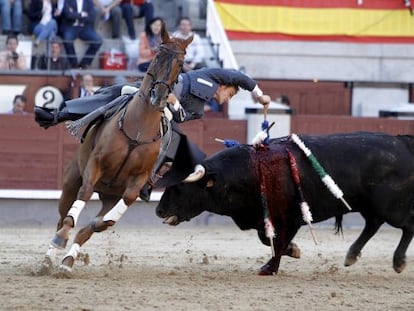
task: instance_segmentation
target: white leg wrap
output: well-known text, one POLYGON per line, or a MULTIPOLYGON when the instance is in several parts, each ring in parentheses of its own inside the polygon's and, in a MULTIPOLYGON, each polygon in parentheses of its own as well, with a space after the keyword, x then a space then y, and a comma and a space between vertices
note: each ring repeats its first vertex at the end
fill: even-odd
POLYGON ((46 253, 46 257, 47 256, 51 258, 55 258, 56 254, 56 247, 54 247, 54 246, 50 244, 46 253))
POLYGON ((111 221, 109 220, 116 222, 120 219, 127 209, 128 208, 127 206, 122 199, 111 209, 111 210, 104 215, 103 220, 104 221, 111 221))
POLYGON ((67 215, 72 217, 74 222, 74 225, 75 227, 79 216, 81 212, 85 206, 86 202, 81 200, 76 200, 73 204, 67 215))
POLYGON ((80 249, 80 245, 77 243, 73 243, 69 251, 68 252, 65 257, 71 256, 72 257, 75 259, 76 259, 79 253, 80 249))

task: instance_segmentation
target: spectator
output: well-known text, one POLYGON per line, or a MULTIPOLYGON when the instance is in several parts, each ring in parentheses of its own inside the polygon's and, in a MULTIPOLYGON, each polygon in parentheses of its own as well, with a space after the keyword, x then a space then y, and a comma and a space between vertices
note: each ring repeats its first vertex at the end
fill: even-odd
POLYGON ((99 49, 102 44, 102 39, 99 34, 95 31, 94 26, 95 18, 96 14, 93 0, 65 0, 62 15, 62 32, 63 42, 70 65, 74 68, 86 69, 90 66, 99 49), (79 38, 89 44, 85 54, 79 64, 78 63, 73 41, 78 38, 79 38))
POLYGON ((177 31, 173 33, 173 37, 181 38, 182 39, 186 39, 193 35, 193 39, 191 43, 186 50, 185 62, 183 68, 183 72, 187 72, 191 70, 198 69, 206 66, 204 59, 205 56, 203 44, 201 40, 200 36, 192 31, 192 25, 191 21, 189 17, 182 17, 179 21, 178 27, 177 31))
POLYGON ((147 27, 150 22, 153 18, 154 14, 154 9, 153 5, 150 0, 122 0, 121 6, 122 12, 127 28, 129 37, 133 40, 136 39, 136 35, 134 23, 134 18, 139 18, 144 17, 145 21, 145 27, 147 27))
POLYGON ((27 98, 23 95, 16 95, 13 100, 13 108, 9 111, 6 113, 12 115, 26 115, 29 113, 26 111, 25 110, 27 102, 27 98))
POLYGON ((30 20, 29 33, 33 33, 35 36, 35 40, 34 45, 37 46, 39 45, 40 41, 49 41, 57 35, 58 28, 56 20, 54 18, 55 5, 53 4, 51 0, 31 0, 28 12, 28 16, 30 20))
POLYGON ((162 41, 161 34, 161 30, 163 22, 162 18, 158 17, 154 17, 148 24, 145 28, 145 31, 140 34, 139 43, 139 53, 137 62, 138 68, 141 72, 146 72, 152 60, 157 52, 160 45, 162 41))
POLYGON ((62 16, 63 8, 65 0, 53 0, 56 1, 56 6, 54 12, 54 17, 57 22, 58 27, 58 31, 57 34, 62 37, 62 30, 61 32, 62 26, 62 16))
POLYGON ((69 63, 66 57, 62 56, 62 46, 60 42, 56 39, 55 39, 51 41, 50 51, 51 49, 50 56, 44 54, 40 57, 37 63, 37 68, 41 70, 58 70, 63 71, 69 69, 70 67, 69 63))
POLYGON ((0 0, 0 8, 1 12, 2 28, 3 34, 8 35, 14 34, 16 36, 21 33, 22 29, 23 9, 22 0, 0 0))
POLYGON ((26 59, 23 53, 18 53, 17 51, 18 43, 18 39, 16 35, 8 35, 6 39, 6 50, 1 52, 0 53, 0 70, 11 70, 16 69, 21 70, 26 69, 26 59))
POLYGON ((101 18, 96 19, 97 23, 100 20, 106 21, 110 20, 112 24, 112 39, 119 39, 120 37, 121 22, 122 12, 120 5, 122 0, 94 0, 95 6, 97 11, 97 15, 101 18))
POLYGON ((82 76, 79 94, 79 98, 80 97, 92 96, 94 93, 94 79, 92 75, 93 74, 85 74, 82 76))

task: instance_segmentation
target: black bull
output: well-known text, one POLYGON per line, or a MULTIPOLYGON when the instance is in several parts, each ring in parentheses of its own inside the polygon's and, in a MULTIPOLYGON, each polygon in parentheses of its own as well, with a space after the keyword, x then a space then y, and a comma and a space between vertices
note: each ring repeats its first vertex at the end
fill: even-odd
MULTIPOLYGON (((261 182, 264 187, 267 201, 267 205, 276 234, 275 243, 275 255, 261 270, 261 274, 277 273, 282 254, 289 253, 290 243, 299 229, 304 223, 299 205, 300 199, 298 188, 293 181, 287 151, 288 150, 294 155, 300 175, 301 185, 304 197, 310 207, 314 222, 319 222, 334 217, 341 222, 343 214, 349 212, 341 200, 336 199, 322 182, 318 174, 311 165, 309 160, 293 141, 287 137, 273 140, 265 149, 257 149, 249 145, 241 145, 223 150, 200 163, 205 167, 205 173, 199 180, 189 183, 182 183, 167 188, 164 193, 156 210, 158 216, 166 219, 165 222, 173 225, 189 220, 204 211, 230 216, 242 230, 256 229, 263 244, 269 245, 269 239, 265 236, 264 223, 264 207, 261 197, 261 182)), ((406 266, 406 252, 414 233, 414 136, 392 136, 380 133, 359 133, 320 136, 300 136, 305 144, 312 152, 326 171, 343 191, 345 200, 350 204, 353 212, 359 212, 365 220, 365 226, 361 234, 351 246, 346 256, 345 265, 351 265, 356 261, 363 247, 384 222, 402 230, 402 236, 393 258, 393 267, 396 272, 401 272, 406 266)))

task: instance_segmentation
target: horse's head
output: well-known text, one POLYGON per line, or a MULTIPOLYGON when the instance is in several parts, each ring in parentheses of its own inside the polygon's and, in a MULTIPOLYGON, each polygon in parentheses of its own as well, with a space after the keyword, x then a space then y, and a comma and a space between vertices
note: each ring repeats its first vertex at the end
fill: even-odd
POLYGON ((161 32, 162 38, 162 42, 157 53, 151 63, 147 71, 147 73, 152 79, 149 95, 150 95, 150 101, 152 106, 159 108, 160 111, 164 109, 167 103, 168 94, 171 93, 178 76, 182 70, 186 48, 191 42, 193 38, 192 36, 187 39, 171 38, 165 28, 165 23, 163 23, 161 32))

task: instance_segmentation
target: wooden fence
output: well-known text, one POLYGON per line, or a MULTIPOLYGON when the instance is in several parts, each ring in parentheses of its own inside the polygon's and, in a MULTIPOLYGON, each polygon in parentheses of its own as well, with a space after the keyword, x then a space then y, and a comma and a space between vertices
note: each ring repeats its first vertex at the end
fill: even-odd
POLYGON ((294 115, 291 120, 291 132, 302 134, 325 134, 347 132, 362 131, 383 132, 394 135, 403 134, 414 135, 414 120, 401 120, 393 118, 368 118, 345 116, 331 116, 323 115, 325 116, 313 115, 294 115))
MULTIPOLYGON (((79 145, 75 139, 68 134, 63 124, 46 130, 39 127, 33 119, 33 115, 24 116, 0 115, 0 189, 61 189, 63 172, 66 165, 73 156, 79 145)), ((229 120, 221 118, 210 118, 210 119, 187 122, 180 127, 187 135, 193 141, 205 152, 209 155, 224 148, 222 144, 215 142, 213 138, 232 138, 244 143, 246 138, 246 120, 229 120)))
MULTIPOLYGON (((64 168, 80 144, 67 133, 63 125, 44 130, 35 123, 32 115, 24 116, 0 115, 0 189, 61 189, 64 168)), ((354 118, 346 116, 322 116, 296 115, 292 116, 291 131, 300 134, 324 134, 342 132, 350 132, 358 130, 371 131, 379 131, 394 134, 414 134, 414 120, 401 120, 381 118, 354 118)), ((245 120, 229 120, 225 118, 204 118, 206 119, 187 122, 180 126, 190 139, 195 142, 208 156, 224 148, 222 144, 216 142, 214 138, 229 138, 245 143, 247 125, 245 120)))

